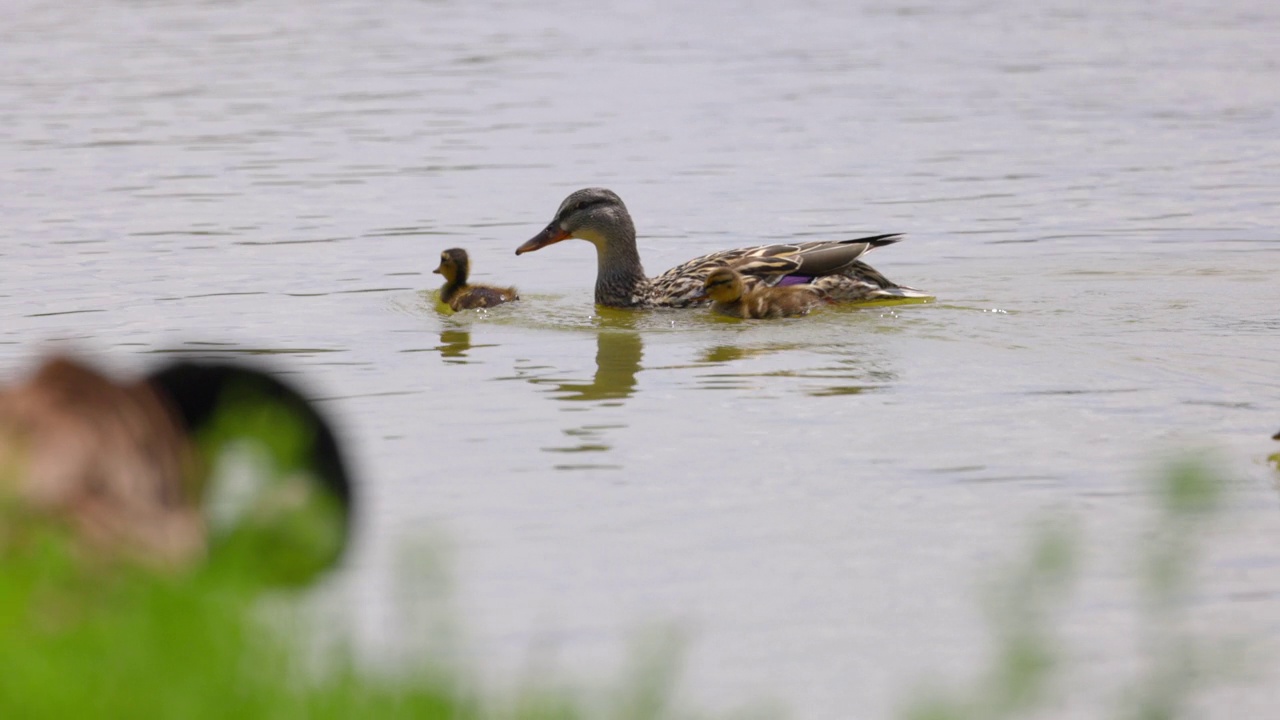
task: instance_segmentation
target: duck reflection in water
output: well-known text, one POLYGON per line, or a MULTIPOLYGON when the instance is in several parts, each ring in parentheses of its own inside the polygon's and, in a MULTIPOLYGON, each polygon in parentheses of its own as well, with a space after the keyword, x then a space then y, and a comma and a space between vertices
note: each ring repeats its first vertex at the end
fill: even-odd
MULTIPOLYGON (((643 346, 640 333, 633 331, 601 329, 596 335, 596 369, 589 383, 540 378, 530 380, 536 384, 549 384, 553 386, 557 400, 574 401, 619 401, 630 397, 635 391, 643 353, 643 346)), ((608 403, 614 406, 621 403, 608 403)))
MULTIPOLYGON (((1280 452, 1277 452, 1270 455, 1268 459, 1274 469, 1280 472, 1280 452)), ((1276 432, 1272 437, 1273 440, 1280 441, 1280 432, 1276 432)))
MULTIPOLYGON (((610 432, 627 428, 626 424, 607 414, 620 406, 636 392, 643 354, 642 335, 630 326, 617 327, 616 322, 613 327, 602 327, 596 331, 596 368, 589 382, 549 378, 530 378, 531 383, 549 386, 553 399, 570 402, 562 410, 587 411, 592 421, 561 428, 569 443, 565 445, 543 447, 544 452, 577 455, 585 452, 596 458, 613 451, 613 446, 608 436, 610 432)), ((556 470, 620 470, 622 465, 592 460, 585 462, 560 462, 555 465, 556 470)), ((576 412, 572 417, 581 418, 576 412)))
POLYGON ((806 343, 770 343, 758 345, 742 345, 720 344, 705 348, 696 360, 708 366, 726 366, 756 362, 762 365, 759 370, 717 371, 700 375, 699 382, 703 387, 715 389, 744 389, 755 387, 761 378, 793 377, 804 382, 802 393, 809 396, 822 397, 841 395, 853 395, 879 390, 897 381, 898 374, 887 367, 885 359, 874 348, 852 347, 819 353, 816 358, 819 364, 806 368, 789 365, 768 364, 765 358, 780 353, 813 355, 813 345, 806 343))
POLYGON ((596 371, 589 385, 579 386, 568 384, 560 386, 569 393, 560 399, 566 400, 620 400, 630 397, 635 391, 643 354, 643 347, 640 334, 635 332, 613 331, 602 331, 597 334, 596 371))
POLYGON ((172 362, 139 380, 118 382, 77 360, 61 357, 45 361, 27 381, 0 390, 0 552, 27 533, 58 527, 85 556, 173 570, 203 565, 269 584, 299 584, 336 563, 345 546, 353 494, 338 443, 328 423, 297 390, 263 371, 228 362, 172 362))
POLYGON ((780 344, 757 347, 745 347, 734 345, 716 345, 703 350, 697 361, 704 363, 721 364, 756 356, 765 355, 799 348, 802 346, 795 344, 780 344))
POLYGON ((443 330, 440 336, 441 345, 435 347, 446 361, 464 362, 468 351, 472 348, 470 331, 457 330, 443 330))
POLYGON ((469 352, 474 349, 494 347, 497 345, 490 343, 473 344, 470 329, 460 329, 456 328, 442 330, 440 334, 440 344, 430 349, 438 352, 447 364, 467 364, 475 361, 469 358, 469 352))

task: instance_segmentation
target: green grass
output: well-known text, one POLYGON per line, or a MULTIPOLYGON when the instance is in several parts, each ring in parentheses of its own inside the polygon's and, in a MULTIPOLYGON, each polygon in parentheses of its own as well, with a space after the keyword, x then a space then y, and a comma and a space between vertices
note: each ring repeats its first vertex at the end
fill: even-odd
MULTIPOLYGON (((549 679, 528 682, 518 690, 485 690, 471 674, 422 650, 393 669, 358 662, 345 637, 304 616, 305 587, 342 554, 346 529, 346 510, 313 472, 314 428, 289 405, 253 394, 252 387, 230 387, 213 421, 198 434, 204 507, 209 524, 208 555, 198 566, 178 573, 140 566, 105 547, 92 548, 76 542, 59 517, 33 513, 11 489, 19 485, 6 476, 0 484, 0 718, 180 718, 184 720, 207 718, 320 718, 554 720, 597 718, 636 720, 683 717, 669 702, 677 665, 671 653, 649 653, 618 687, 572 692, 549 679)), ((428 648, 452 630, 446 617, 415 627, 413 616, 401 630, 409 647, 428 648)), ((407 582, 422 573, 407 564, 400 574, 407 582)), ((416 559, 432 559, 422 549, 416 559)))
POLYGON ((281 613, 264 611, 260 583, 246 581, 234 573, 235 562, 181 576, 166 576, 79 556, 58 530, 28 527, 23 533, 8 532, 0 542, 4 580, 0 584, 0 704, 5 718, 273 718, 502 718, 544 720, 608 717, 629 720, 678 716, 669 705, 670 661, 637 670, 620 691, 589 697, 547 684, 509 693, 481 693, 465 674, 427 661, 393 673, 361 670, 348 648, 331 643, 326 650, 281 626, 296 628, 306 623, 267 622, 281 613))
MULTIPOLYGON (((1194 717, 1194 703, 1200 692, 1231 677, 1241 664, 1238 649, 1215 638, 1197 637, 1185 628, 1186 599, 1193 595, 1202 535, 1223 502, 1225 487, 1207 462, 1190 458, 1168 464, 1156 477, 1150 492, 1156 510, 1153 522, 1127 550, 1136 556, 1135 590, 1141 610, 1138 629, 1142 651, 1137 672, 1122 683, 1124 690, 1110 711, 1098 715, 1126 720, 1171 720, 1194 717)), ((1068 668, 1058 625, 1078 575, 1082 542, 1069 523, 1060 520, 1047 524, 1029 544, 1027 555, 1000 575, 985 597, 992 651, 989 666, 979 671, 969 686, 945 690, 931 689, 920 692, 902 715, 908 720, 993 720, 1053 716, 1056 695, 1068 668)))
MULTIPOLYGON (((635 655, 639 662, 618 686, 586 694, 548 682, 531 682, 516 692, 485 690, 463 670, 424 657, 392 672, 367 670, 341 642, 315 643, 306 623, 287 611, 299 597, 296 591, 266 590, 250 557, 261 545, 224 543, 219 560, 184 574, 162 574, 83 554, 60 529, 34 521, 15 522, 12 508, 0 507, 5 522, 0 522, 0 718, 48 718, 372 718, 556 720, 610 718, 625 720, 689 717, 670 700, 681 670, 672 642, 635 655)), ((1181 620, 1186 598, 1193 592, 1200 537, 1222 502, 1223 485, 1204 463, 1184 462, 1166 467, 1151 495, 1158 511, 1130 550, 1138 559, 1134 582, 1143 613, 1140 624, 1145 660, 1106 716, 1130 720, 1171 720, 1190 716, 1196 695, 1224 677, 1233 659, 1222 642, 1190 635, 1181 620)), ((966 720, 1029 717, 1051 712, 1067 667, 1057 627, 1081 568, 1080 538, 1070 523, 1048 524, 1028 545, 1024 558, 999 575, 984 594, 993 659, 967 686, 919 693, 902 715, 911 720, 966 720)))

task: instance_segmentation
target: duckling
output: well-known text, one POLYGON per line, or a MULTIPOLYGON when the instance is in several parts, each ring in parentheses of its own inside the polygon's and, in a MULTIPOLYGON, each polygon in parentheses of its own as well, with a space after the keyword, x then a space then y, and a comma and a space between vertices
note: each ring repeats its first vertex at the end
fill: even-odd
POLYGON ((85 364, 65 358, 55 358, 43 364, 28 382, 0 389, 0 492, 17 528, 23 518, 39 517, 52 520, 71 531, 82 547, 115 557, 126 557, 154 567, 175 568, 188 565, 205 553, 205 533, 192 473, 195 466, 194 449, 160 397, 143 384, 115 382, 85 364))
POLYGON ((440 299, 454 311, 467 309, 492 307, 507 302, 520 299, 514 287, 502 288, 483 285, 467 285, 469 270, 469 260, 467 252, 460 248, 451 248, 442 252, 440 264, 432 273, 444 275, 446 282, 441 290, 440 299))
POLYGON ((292 387, 262 371, 226 362, 176 361, 138 380, 117 381, 78 360, 57 356, 44 362, 27 381, 0 388, 0 552, 13 532, 50 523, 65 529, 87 556, 126 560, 157 569, 178 570, 202 564, 217 564, 269 584, 301 584, 337 563, 346 544, 353 490, 336 436, 316 408, 292 387), (242 463, 227 469, 248 440, 270 455, 256 474, 242 463))
POLYGON ((807 285, 796 285, 776 287, 759 286, 746 292, 741 274, 728 266, 712 270, 704 282, 704 292, 712 301, 713 311, 726 316, 750 319, 787 317, 807 314, 811 310, 827 301, 822 291, 807 285))

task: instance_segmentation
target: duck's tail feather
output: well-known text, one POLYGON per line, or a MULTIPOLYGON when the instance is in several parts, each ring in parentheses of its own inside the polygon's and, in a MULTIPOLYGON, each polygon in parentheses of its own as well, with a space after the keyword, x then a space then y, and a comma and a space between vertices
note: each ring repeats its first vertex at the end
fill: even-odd
POLYGON ((931 299, 935 297, 934 295, 917 289, 905 286, 894 286, 873 291, 872 297, 879 299, 931 299))
POLYGON ((901 233, 890 233, 873 236, 851 239, 843 242, 850 243, 867 243, 873 248, 879 247, 895 243, 905 239, 905 235, 901 233))

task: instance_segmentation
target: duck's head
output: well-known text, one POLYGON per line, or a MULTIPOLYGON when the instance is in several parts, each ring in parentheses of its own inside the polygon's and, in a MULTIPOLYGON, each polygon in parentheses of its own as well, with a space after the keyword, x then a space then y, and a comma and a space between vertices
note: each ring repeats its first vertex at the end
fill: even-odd
POLYGON ((469 271, 469 259, 466 251, 460 248, 452 248, 442 251, 440 259, 440 264, 432 273, 443 275, 448 282, 452 282, 460 278, 464 283, 469 271))
POLYGON ((744 291, 744 285, 740 273, 728 267, 722 267, 714 270, 708 275, 704 283, 704 295, 716 302, 729 303, 735 302, 740 299, 744 291))
POLYGON ((569 238, 585 239, 602 249, 617 241, 634 243, 635 231, 631 218, 620 197, 612 191, 604 188, 587 188, 573 192, 562 202, 553 219, 543 231, 517 248, 516 255, 534 251, 569 238))
POLYGON ((297 388, 274 375, 242 364, 215 360, 183 360, 170 363, 147 376, 146 383, 163 399, 193 445, 198 457, 200 502, 208 529, 209 565, 245 579, 280 585, 301 585, 337 563, 347 545, 355 492, 338 439, 328 420, 297 388))

